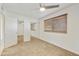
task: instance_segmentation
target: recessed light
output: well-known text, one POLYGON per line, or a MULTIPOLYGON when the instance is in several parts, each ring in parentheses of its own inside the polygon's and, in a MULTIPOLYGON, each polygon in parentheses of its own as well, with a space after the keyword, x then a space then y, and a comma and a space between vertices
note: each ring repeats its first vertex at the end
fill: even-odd
POLYGON ((42 8, 41 6, 40 11, 45 11, 46 10, 43 6, 42 8))

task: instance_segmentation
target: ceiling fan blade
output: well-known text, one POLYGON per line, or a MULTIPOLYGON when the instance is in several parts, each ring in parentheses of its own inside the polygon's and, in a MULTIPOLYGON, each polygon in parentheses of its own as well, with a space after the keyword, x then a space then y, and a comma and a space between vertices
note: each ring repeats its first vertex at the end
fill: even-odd
POLYGON ((59 5, 54 5, 50 6, 44 6, 46 9, 55 8, 59 7, 59 5))

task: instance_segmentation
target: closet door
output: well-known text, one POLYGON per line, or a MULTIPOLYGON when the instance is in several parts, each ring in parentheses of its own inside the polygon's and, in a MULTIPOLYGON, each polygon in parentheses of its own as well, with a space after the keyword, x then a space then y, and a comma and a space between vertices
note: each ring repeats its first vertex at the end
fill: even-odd
POLYGON ((5 16, 5 48, 12 46, 17 44, 17 19, 13 17, 5 16))
POLYGON ((2 52, 4 47, 4 20, 2 14, 0 14, 0 56, 2 52))
POLYGON ((24 41, 30 41, 30 20, 26 18, 24 20, 24 41))

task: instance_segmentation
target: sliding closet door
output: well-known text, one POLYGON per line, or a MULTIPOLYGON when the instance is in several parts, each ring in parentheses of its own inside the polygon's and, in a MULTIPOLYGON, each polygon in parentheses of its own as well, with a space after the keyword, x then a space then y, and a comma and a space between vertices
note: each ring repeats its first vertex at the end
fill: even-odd
POLYGON ((17 19, 12 17, 6 16, 5 17, 5 48, 12 46, 16 44, 17 44, 17 19))
POLYGON ((30 41, 30 20, 26 18, 25 20, 24 18, 24 41, 30 41))

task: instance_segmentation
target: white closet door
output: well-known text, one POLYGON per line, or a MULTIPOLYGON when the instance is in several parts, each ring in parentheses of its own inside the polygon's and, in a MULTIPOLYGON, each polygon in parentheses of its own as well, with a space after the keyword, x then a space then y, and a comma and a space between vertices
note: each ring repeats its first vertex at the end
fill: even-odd
POLYGON ((5 20, 5 48, 12 46, 16 44, 17 44, 17 19, 12 17, 7 17, 6 15, 5 20))
POLYGON ((1 26, 2 25, 1 21, 2 23, 1 16, 0 14, 0 55, 1 53, 1 39, 2 41, 1 34, 2 36, 1 29, 2 29, 1 26))
POLYGON ((27 19, 24 19, 24 41, 30 41, 30 23, 29 19, 25 18, 27 19))
POLYGON ((0 54, 1 54, 4 48, 4 19, 3 16, 4 18, 3 14, 0 14, 0 54))

